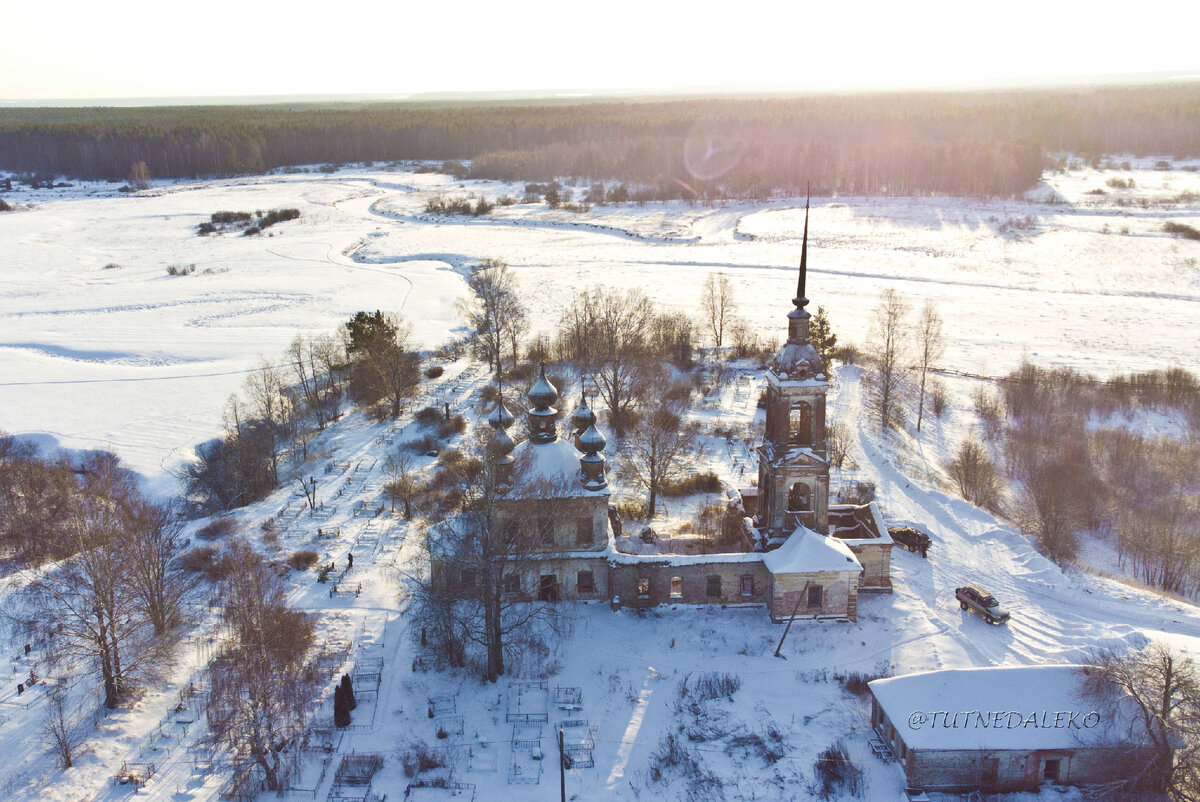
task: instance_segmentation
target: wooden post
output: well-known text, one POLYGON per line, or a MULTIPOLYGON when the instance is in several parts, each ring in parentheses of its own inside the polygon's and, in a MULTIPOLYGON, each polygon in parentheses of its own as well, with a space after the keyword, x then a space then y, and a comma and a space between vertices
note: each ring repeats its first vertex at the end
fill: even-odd
POLYGON ((773 656, 783 659, 787 658, 781 654, 781 649, 799 609, 805 598, 809 584, 807 581, 799 596, 780 641, 773 656))
POLYGON ((561 802, 566 802, 565 783, 565 766, 564 737, 561 727, 558 732, 558 743, 560 771, 560 788, 561 802))

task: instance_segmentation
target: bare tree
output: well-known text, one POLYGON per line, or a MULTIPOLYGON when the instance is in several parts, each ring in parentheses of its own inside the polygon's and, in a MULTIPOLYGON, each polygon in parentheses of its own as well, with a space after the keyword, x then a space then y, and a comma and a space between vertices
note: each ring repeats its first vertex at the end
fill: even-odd
POLYGON ((44 460, 39 457, 35 445, 0 433, 0 546, 5 554, 21 562, 36 564, 47 559, 58 558, 71 554, 77 544, 69 525, 78 494, 78 487, 72 468, 65 459, 44 460))
POLYGON ((990 458, 984 445, 973 437, 968 437, 961 444, 956 456, 947 467, 951 476, 958 485, 962 497, 979 507, 995 512, 999 509, 1000 495, 1000 484, 996 469, 990 458))
POLYGON ((388 478, 384 488, 391 503, 391 512, 395 512, 396 501, 402 502, 404 519, 411 519, 413 515, 413 503, 417 496, 420 488, 415 473, 413 460, 405 447, 402 446, 387 455, 384 467, 388 478))
POLYGON ((521 340, 528 329, 528 312, 517 291, 515 276, 504 262, 487 258, 472 274, 467 282, 472 294, 469 300, 460 302, 459 310, 472 331, 478 351, 497 374, 502 370, 502 358, 506 347, 515 366, 521 340))
POLYGON ((592 377, 608 409, 615 436, 623 437, 632 413, 657 370, 649 348, 655 310, 649 298, 641 290, 633 289, 622 292, 602 287, 593 287, 576 295, 560 321, 559 332, 559 351, 592 377))
POLYGON ((916 346, 918 381, 919 388, 917 430, 921 431, 928 375, 935 362, 941 358, 944 353, 944 343, 942 335, 942 321, 932 301, 925 301, 918 323, 918 341, 916 346))
POLYGON ((62 686, 56 685, 49 690, 45 719, 43 725, 43 733, 50 743, 58 768, 72 768, 77 750, 86 741, 87 728, 76 710, 72 708, 66 698, 67 692, 62 686))
POLYGON ((683 409, 675 405, 664 403, 648 412, 641 424, 631 431, 626 441, 627 451, 624 463, 626 469, 634 480, 647 494, 646 516, 652 519, 656 513, 658 496, 663 485, 679 476, 685 471, 696 451, 698 428, 695 424, 685 423, 682 418, 683 409))
POLYGON ((453 513, 426 532, 428 571, 415 570, 415 620, 434 637, 433 645, 451 665, 463 665, 472 643, 483 650, 481 674, 492 683, 506 672, 506 652, 512 636, 536 621, 554 617, 553 605, 529 597, 519 583, 534 553, 545 546, 542 537, 564 513, 568 500, 561 495, 563 490, 552 483, 532 479, 528 465, 517 462, 508 479, 489 461, 472 458, 445 467, 435 481, 455 503, 453 513))
POLYGON ((128 562, 128 590, 133 594, 135 606, 150 623, 155 637, 164 637, 181 622, 182 606, 187 593, 196 586, 198 579, 181 570, 176 560, 186 546, 187 540, 181 536, 182 523, 169 506, 155 504, 138 498, 130 503, 126 512, 126 543, 128 562))
POLYGON ((1129 774, 1108 790, 1115 791, 1110 798, 1131 799, 1137 791, 1162 794, 1178 802, 1197 802, 1200 798, 1200 674, 1190 658, 1177 654, 1162 643, 1152 643, 1141 651, 1120 653, 1110 650, 1099 650, 1091 655, 1085 671, 1084 694, 1102 704, 1115 716, 1120 708, 1132 703, 1140 731, 1129 734, 1129 749, 1120 750, 1129 761, 1129 774))
POLYGON ((284 746, 303 731, 305 707, 315 698, 317 689, 313 673, 306 670, 306 661, 313 639, 313 621, 309 614, 288 608, 285 587, 276 573, 246 542, 238 540, 232 544, 233 568, 223 585, 225 604, 223 609, 224 647, 220 657, 208 667, 212 687, 207 708, 211 738, 228 746, 235 757, 260 768, 267 790, 277 791, 283 787, 285 764, 284 746))
POLYGON ((141 614, 130 582, 131 560, 125 532, 129 502, 139 496, 132 474, 119 466, 114 456, 106 454, 87 457, 79 467, 84 478, 80 499, 69 524, 77 544, 74 555, 34 577, 25 590, 27 606, 16 614, 28 629, 55 636, 64 659, 76 659, 99 674, 104 690, 104 705, 112 710, 128 695, 136 679, 150 675, 162 664, 166 646, 153 638, 152 628, 141 614))
POLYGON ((903 327, 908 311, 908 304, 892 289, 888 288, 882 291, 874 313, 868 349, 873 363, 865 377, 871 404, 877 415, 882 429, 902 423, 902 407, 900 402, 908 386, 909 370, 905 363, 905 341, 903 327))
POLYGON ((244 388, 250 415, 264 426, 269 439, 269 456, 273 481, 272 486, 277 486, 279 481, 279 462, 289 437, 293 414, 292 404, 287 396, 283 370, 261 357, 259 368, 248 375, 244 388))
POLYGON ((718 349, 722 347, 726 331, 731 324, 736 313, 736 304, 734 297, 732 284, 726 274, 709 273, 702 288, 701 307, 705 321, 714 344, 718 349))
POLYGON ((339 353, 340 346, 336 339, 328 335, 312 338, 297 335, 288 348, 287 357, 295 382, 295 386, 307 412, 319 430, 323 430, 337 415, 336 391, 337 383, 336 367, 345 357, 339 353))

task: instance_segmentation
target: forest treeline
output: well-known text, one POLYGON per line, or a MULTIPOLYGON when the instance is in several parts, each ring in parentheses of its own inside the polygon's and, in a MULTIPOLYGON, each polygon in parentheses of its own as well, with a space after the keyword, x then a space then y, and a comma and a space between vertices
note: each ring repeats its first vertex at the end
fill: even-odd
POLYGON ((1200 84, 1096 89, 612 102, 517 104, 376 104, 357 106, 274 106, 0 109, 0 167, 21 174, 123 180, 142 162, 153 178, 196 178, 256 173, 302 164, 411 160, 468 160, 471 178, 536 181, 567 177, 656 187, 658 197, 764 197, 774 191, 801 191, 810 184, 814 193, 1007 195, 1030 188, 1039 178, 1046 152, 1068 151, 1079 154, 1200 155, 1200 84))

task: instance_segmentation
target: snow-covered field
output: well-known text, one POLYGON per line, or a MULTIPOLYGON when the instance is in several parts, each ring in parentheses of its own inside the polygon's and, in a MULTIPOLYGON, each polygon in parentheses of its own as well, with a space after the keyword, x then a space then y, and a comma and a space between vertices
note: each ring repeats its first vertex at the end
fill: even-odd
MULTIPOLYGON (((492 256, 513 265, 532 306, 534 330, 552 330, 563 302, 575 289, 599 282, 640 287, 661 303, 697 311, 702 280, 712 270, 732 277, 742 313, 767 337, 782 337, 798 261, 803 199, 756 205, 601 207, 581 216, 529 204, 497 209, 497 219, 430 220, 421 211, 432 192, 521 195, 519 186, 450 183, 446 177, 365 169, 163 186, 126 198, 105 184, 4 194, 19 210, 0 215, 0 429, 66 447, 113 449, 164 495, 175 492, 172 470, 194 445, 218 432, 223 402, 262 357, 275 360, 295 334, 329 332, 358 309, 394 310, 413 323, 415 340, 434 348, 458 327, 454 307, 471 263, 492 256), (195 236, 196 225, 215 211, 299 207, 302 218, 270 228, 271 237, 195 236), (167 267, 191 264, 196 274, 168 277, 167 267)), ((856 471, 846 477, 875 480, 886 518, 918 524, 934 537, 929 560, 896 551, 893 595, 860 597, 858 623, 796 624, 779 660, 771 655, 781 632, 761 610, 662 608, 644 616, 585 605, 574 610, 570 634, 553 648, 548 685, 580 688, 583 708, 568 714, 593 728, 595 766, 568 771, 567 792, 573 799, 697 799, 682 778, 651 781, 648 756, 683 722, 674 708, 681 681, 697 670, 727 672, 743 680, 734 703, 714 702, 712 714, 726 732, 782 734, 785 756, 774 764, 718 741, 690 743, 730 800, 807 799, 815 754, 842 735, 867 772, 867 799, 899 799, 900 773, 870 756, 866 707, 832 680, 833 674, 889 666, 897 673, 948 667, 1080 662, 1090 647, 1136 645, 1158 638, 1198 654, 1200 613, 1193 607, 1080 572, 1065 572, 1038 554, 1018 530, 957 498, 941 481, 941 464, 973 424, 970 379, 951 379, 952 409, 920 435, 880 436, 863 413, 858 368, 839 368, 831 414, 850 424, 856 471), (1008 627, 992 627, 957 609, 952 589, 979 580, 996 593, 1014 617, 1008 627)), ((842 340, 862 341, 879 289, 893 286, 916 306, 935 299, 946 322, 946 368, 995 375, 1023 359, 1102 373, 1196 364, 1200 244, 1162 233, 1164 221, 1196 224, 1200 202, 1175 203, 1178 193, 1200 191, 1200 174, 1143 170, 1053 174, 1035 195, 1054 203, 927 199, 817 199, 811 216, 808 295, 827 310, 842 340), (1087 194, 1114 176, 1134 178, 1137 189, 1087 194), (1147 198, 1147 204, 1116 205, 1121 195, 1147 198)), ((557 764, 513 749, 505 714, 518 697, 518 677, 487 687, 472 677, 412 671, 417 648, 402 611, 400 571, 415 553, 417 537, 399 517, 354 515, 355 501, 379 495, 383 455, 398 426, 368 423, 355 413, 322 435, 321 494, 336 509, 318 520, 303 516, 291 487, 237 514, 251 538, 267 516, 286 524, 277 552, 313 547, 326 563, 356 556, 345 583, 362 583, 362 595, 331 597, 310 573, 290 576, 295 604, 324 612, 323 636, 348 645, 346 668, 384 661, 378 700, 361 705, 318 787, 320 757, 309 757, 314 799, 326 799, 338 757, 351 751, 393 753, 411 739, 454 745, 455 780, 474 785, 475 800, 558 799, 557 764), (454 709, 440 723, 426 716, 429 696, 452 697, 454 709), (456 727, 463 733, 439 741, 436 727, 456 727), (539 784, 510 784, 537 774, 539 784)), ((40 658, 17 655, 0 696, 0 741, 10 755, 0 773, 0 794, 13 799, 125 799, 132 790, 109 781, 122 763, 154 757, 159 772, 141 794, 178 802, 215 799, 220 776, 194 767, 201 726, 180 724, 179 693, 207 656, 203 630, 185 650, 173 680, 153 690, 133 708, 103 719, 77 769, 56 772, 36 736, 44 700, 37 687, 17 700, 14 686, 40 658)), ((457 362, 428 392, 427 400, 462 406, 487 379, 479 367, 457 362)), ((723 388, 713 402, 721 418, 747 423, 758 391, 740 383, 723 388)), ((399 800, 408 781, 390 757, 373 790, 399 800)), ((745 449, 731 447, 707 461, 736 484, 745 449)), ((539 748, 553 754, 553 723, 567 716, 550 705, 539 748)))
MULTIPOLYGON (((459 326, 454 307, 470 265, 488 257, 513 265, 533 308, 533 331, 552 331, 564 300, 577 289, 596 283, 637 285, 664 305, 698 311, 701 283, 711 271, 727 273, 735 284, 741 313, 766 337, 778 337, 798 262, 803 203, 595 207, 590 213, 549 212, 544 204, 497 207, 494 218, 429 221, 422 211, 432 194, 522 195, 520 186, 478 182, 460 187, 441 175, 345 169, 337 174, 302 174, 166 185, 127 197, 105 183, 35 191, 20 187, 3 196, 19 210, 0 214, 0 430, 43 434, 65 447, 113 449, 166 495, 174 490, 166 476, 192 447, 217 431, 224 401, 262 357, 276 360, 296 333, 330 332, 359 308, 397 311, 414 324, 414 340, 431 349, 459 326), (272 236, 196 236, 196 229, 213 211, 300 208, 302 218, 267 229, 272 236), (167 268, 195 264, 194 275, 168 276, 167 268)), ((1164 193, 1200 192, 1200 174, 1186 171, 1082 171, 1052 175, 1034 195, 1056 203, 983 201, 939 198, 814 200, 809 295, 828 312, 842 341, 862 342, 880 289, 893 286, 917 307, 932 298, 946 321, 947 367, 986 374, 1004 373, 1026 356, 1042 365, 1071 365, 1098 374, 1198 362, 1194 323, 1200 306, 1200 244, 1163 233, 1163 221, 1196 222, 1200 202, 1169 203, 1164 193), (1133 178, 1138 188, 1088 196, 1111 176, 1133 178), (1115 196, 1141 193, 1156 204, 1117 206, 1115 196)))

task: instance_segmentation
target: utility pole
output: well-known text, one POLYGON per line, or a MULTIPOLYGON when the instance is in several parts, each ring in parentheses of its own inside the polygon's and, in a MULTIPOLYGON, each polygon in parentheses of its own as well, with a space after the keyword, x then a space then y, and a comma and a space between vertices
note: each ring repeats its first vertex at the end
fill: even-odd
POLYGON ((559 727, 558 734, 558 742, 560 773, 560 786, 561 802, 566 802, 565 783, 565 764, 564 741, 563 730, 559 727))

